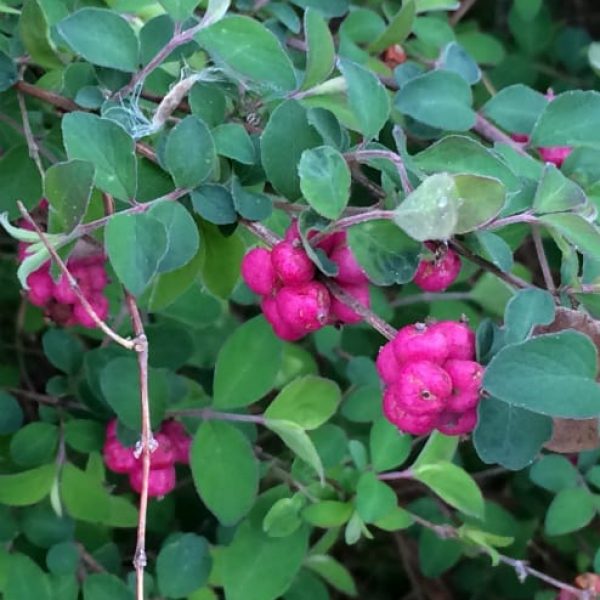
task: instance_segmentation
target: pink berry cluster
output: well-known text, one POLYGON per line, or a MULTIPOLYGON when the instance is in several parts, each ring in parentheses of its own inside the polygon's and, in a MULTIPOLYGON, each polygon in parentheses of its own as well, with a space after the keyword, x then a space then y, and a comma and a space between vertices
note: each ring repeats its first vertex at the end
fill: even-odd
POLYGON ((384 384, 383 411, 387 419, 401 430, 414 435, 426 435, 436 429, 447 435, 461 435, 473 430, 477 421, 477 406, 480 400, 481 384, 484 368, 475 361, 475 335, 465 322, 441 321, 433 324, 419 323, 406 326, 399 330, 395 338, 381 348, 376 363, 378 372, 384 384))
POLYGON ((455 281, 459 274, 462 266, 461 260, 459 255, 445 244, 430 241, 425 243, 425 246, 432 252, 433 256, 425 258, 420 261, 415 275, 413 281, 417 286, 427 292, 441 292, 445 290, 455 281))
MULTIPOLYGON (((151 455, 151 462, 148 491, 150 497, 162 497, 174 489, 176 481, 175 463, 189 464, 189 456, 191 440, 180 421, 168 420, 163 422, 159 432, 154 435, 157 446, 151 455)), ((143 468, 142 458, 135 455, 134 448, 124 446, 118 439, 116 435, 117 421, 113 420, 107 425, 103 454, 104 461, 107 468, 116 473, 128 475, 131 488, 136 492, 140 494, 142 486, 143 468)))
MULTIPOLYGON (((48 261, 28 276, 27 281, 28 288, 27 297, 31 304, 43 308, 46 315, 56 323, 65 326, 81 325, 88 328, 95 328, 95 323, 73 291, 65 275, 61 274, 57 282, 53 280, 50 270, 50 261, 48 261)), ((70 272, 77 281, 83 294, 100 318, 105 321, 109 310, 109 303, 103 292, 108 283, 108 276, 105 268, 106 258, 104 253, 97 253, 77 256, 72 253, 67 262, 67 266, 70 272)), ((20 241, 18 249, 18 259, 20 263, 26 258, 29 244, 20 241)), ((20 227, 26 229, 34 229, 27 221, 21 221, 20 227)), ((47 203, 41 203, 39 208, 47 210, 47 203)))
MULTIPOLYGON (((541 147, 537 148, 539 155, 544 162, 553 164, 558 168, 560 168, 565 160, 571 153, 573 149, 571 146, 551 146, 547 147, 541 147)), ((527 134, 519 133, 515 133, 510 135, 513 140, 521 144, 526 145, 529 143, 530 139, 527 134)), ((555 96, 553 90, 549 89, 546 94, 546 98, 550 101, 554 100, 555 96)))
MULTIPOLYGON (((283 241, 276 244, 270 251, 264 248, 254 248, 245 255, 241 268, 242 277, 251 290, 262 297, 261 307, 265 317, 279 337, 285 340, 294 341, 329 324, 345 323, 350 324, 360 322, 361 316, 332 295, 324 284, 316 279, 315 266, 302 246, 295 220, 287 230, 283 241)), ((370 304, 368 280, 347 244, 346 232, 336 232, 325 237, 315 246, 325 252, 338 267, 338 274, 333 280, 362 305, 368 308, 370 304)))

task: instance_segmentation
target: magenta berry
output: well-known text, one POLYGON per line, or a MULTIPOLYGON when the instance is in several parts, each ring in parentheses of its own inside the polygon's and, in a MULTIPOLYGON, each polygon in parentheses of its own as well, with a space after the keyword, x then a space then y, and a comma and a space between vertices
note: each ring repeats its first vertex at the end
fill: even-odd
POLYGON ((465 390, 480 390, 481 383, 484 371, 484 367, 475 361, 451 359, 444 363, 444 368, 452 380, 453 387, 465 390))
MULTIPOLYGON (((87 298, 90 304, 100 319, 104 321, 108 317, 109 305, 107 298, 101 294, 97 293, 87 298)), ((79 301, 73 306, 73 316, 76 322, 84 327, 93 328, 97 326, 90 315, 79 301)))
POLYGON ((281 317, 275 298, 271 297, 264 297, 261 303, 261 308, 266 319, 269 323, 278 337, 286 341, 295 341, 301 338, 305 335, 305 332, 300 329, 289 324, 281 317))
MULTIPOLYGON (((176 457, 176 451, 170 439, 166 434, 160 432, 154 435, 155 440, 157 443, 157 447, 151 454, 151 469, 165 468, 175 463, 176 457)), ((137 460, 142 461, 142 456, 137 460)))
POLYGON ((400 364, 404 364, 412 361, 427 360, 440 365, 448 358, 448 344, 445 337, 442 333, 423 323, 417 323, 415 324, 406 326, 400 329, 397 334, 392 343, 397 359, 400 364))
POLYGON ((509 136, 516 142, 522 144, 528 144, 529 142, 529 135, 521 133, 514 133, 509 136))
POLYGON ((308 283, 313 279, 315 270, 314 265, 304 250, 300 247, 296 247, 291 243, 283 241, 275 245, 272 250, 271 257, 272 263, 276 273, 284 285, 295 286, 308 283))
POLYGON ((125 447, 115 437, 110 437, 105 440, 103 451, 103 459, 108 469, 116 473, 128 473, 136 467, 136 460, 134 456, 133 449, 125 447))
POLYGON ((341 283, 356 285, 364 284, 368 282, 367 277, 362 268, 358 263, 347 244, 342 244, 335 247, 329 258, 338 265, 338 273, 335 278, 341 283))
POLYGON ((446 246, 427 243, 427 247, 434 251, 435 255, 434 260, 426 259, 421 260, 419 264, 413 280, 415 284, 425 291, 430 292, 439 292, 443 291, 453 283, 457 278, 461 268, 461 262, 460 258, 456 252, 446 246))
POLYGON ((191 445, 191 439, 187 434, 183 426, 180 422, 172 420, 164 422, 161 428, 161 432, 168 437, 173 447, 175 455, 175 461, 184 464, 189 464, 189 453, 191 445))
POLYGON ((241 268, 241 273, 245 282, 250 289, 257 294, 265 296, 271 294, 276 282, 276 277, 274 268, 271 259, 271 253, 267 250, 263 248, 255 248, 246 253, 242 261, 241 268))
POLYGON ((54 287, 53 294, 55 299, 59 302, 65 304, 73 304, 77 301, 77 297, 69 282, 67 278, 63 273, 54 287))
POLYGON ((29 287, 27 295, 29 301, 34 305, 40 307, 44 307, 52 298, 54 285, 49 271, 42 268, 30 274, 27 279, 27 283, 29 287))
POLYGON ((474 360, 475 356, 476 339, 474 331, 465 323, 454 321, 441 321, 430 326, 430 330, 443 334, 446 339, 448 347, 448 359, 474 360))
MULTIPOLYGON (((163 468, 151 469, 149 474, 148 489, 148 495, 151 497, 163 497, 174 489, 176 482, 176 474, 174 466, 171 465, 163 468)), ((137 467, 129 473, 129 481, 132 489, 138 493, 141 493, 142 486, 143 472, 141 462, 137 467)))
POLYGON ((558 168, 560 168, 565 160, 572 152, 573 148, 569 146, 554 146, 550 147, 543 147, 537 148, 540 156, 544 162, 554 164, 558 168))
POLYGON ((400 366, 396 358, 391 341, 380 348, 376 362, 376 367, 381 380, 388 385, 393 383, 397 380, 400 369, 400 366))
POLYGON ((117 419, 113 419, 107 424, 106 431, 106 439, 112 438, 116 438, 117 433, 117 429, 118 423, 117 419))
POLYGON ((474 429, 477 423, 477 413, 476 409, 472 409, 465 412, 456 413, 452 412, 444 412, 438 419, 437 429, 442 433, 449 436, 462 435, 469 433, 474 429))
POLYGON ((313 281, 302 286, 290 287, 283 287, 277 294, 275 298, 277 308, 282 319, 295 330, 306 332, 315 331, 327 323, 330 312, 330 296, 328 290, 320 283, 313 281))
MULTIPOLYGON (((349 324, 354 324, 362 321, 362 317, 346 304, 332 295, 331 298, 331 308, 330 306, 331 320, 334 322, 339 322, 349 324)), ((363 306, 368 309, 370 305, 370 296, 368 284, 354 285, 344 284, 340 284, 343 289, 363 306)))
POLYGON ((395 394, 391 387, 385 390, 383 398, 383 411, 385 416, 388 420, 402 431, 415 435, 424 435, 428 434, 436 427, 438 420, 437 414, 424 414, 418 415, 406 411, 398 402, 395 394))

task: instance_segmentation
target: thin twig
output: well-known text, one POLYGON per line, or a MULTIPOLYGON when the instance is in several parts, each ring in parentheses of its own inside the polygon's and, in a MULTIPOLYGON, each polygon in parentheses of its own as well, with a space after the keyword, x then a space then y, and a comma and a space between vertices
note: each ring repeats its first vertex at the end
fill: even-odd
POLYGON ((552 275, 550 267, 544 247, 540 231, 538 225, 532 225, 532 238, 546 287, 552 294, 556 296, 557 292, 555 284, 552 275))
POLYGON ((404 193, 409 194, 413 189, 409 179, 405 164, 401 156, 394 152, 387 150, 358 150, 358 151, 347 153, 344 156, 347 160, 361 162, 367 162, 373 159, 383 159, 391 161, 396 168, 399 176, 404 193))
POLYGON ((425 600, 425 597, 421 588, 420 585, 419 579, 411 562, 411 554, 401 533, 395 532, 393 536, 395 542, 407 576, 410 582, 413 593, 414 592, 413 596, 418 600, 425 600))
POLYGON ((387 195, 383 188, 372 181, 364 174, 358 164, 349 164, 352 178, 353 179, 367 190, 373 196, 378 200, 378 206, 387 196, 387 195))
POLYGON ((42 178, 44 177, 44 169, 40 157, 39 148, 33 134, 31 127, 24 97, 22 93, 17 91, 17 100, 22 119, 23 131, 26 141, 30 157, 34 162, 42 178))
POLYGON ((450 18, 450 26, 456 26, 465 15, 473 6, 477 0, 463 0, 461 3, 459 8, 454 12, 450 18))
POLYGON ((261 239, 270 246, 274 246, 281 241, 275 234, 259 222, 251 221, 244 219, 240 219, 240 223, 241 223, 250 231, 255 235, 261 239))
POLYGON ((70 272, 67 266, 53 247, 20 200, 17 204, 21 213, 37 234, 40 240, 50 255, 66 278, 71 288, 77 297, 85 311, 92 319, 96 325, 100 329, 117 343, 129 350, 134 349, 135 345, 135 341, 124 338, 110 328, 98 315, 95 310, 85 297, 77 281, 70 272))
POLYGON ((221 411, 217 411, 210 408, 202 408, 200 409, 180 409, 172 411, 168 411, 168 415, 179 416, 186 416, 197 417, 206 420, 221 420, 235 422, 244 422, 264 425, 266 422, 264 415, 241 414, 237 413, 229 413, 221 411))
POLYGON ((480 136, 490 141, 504 143, 520 154, 528 156, 527 153, 520 144, 516 142, 509 136, 503 132, 481 115, 477 113, 476 122, 473 128, 480 136))
MULTIPOLYGON (((0 121, 5 123, 9 126, 14 130, 25 137, 25 129, 16 121, 9 116, 3 113, 0 113, 0 121)), ((50 151, 42 145, 41 145, 35 140, 37 144, 40 154, 46 158, 50 163, 54 163, 58 162, 58 158, 50 151)))
POLYGON ((78 111, 86 111, 86 109, 69 99, 60 95, 45 89, 40 88, 24 81, 18 81, 14 87, 16 91, 35 97, 67 112, 78 111))
POLYGON ((375 209, 373 210, 367 210, 357 214, 344 217, 336 221, 325 231, 316 233, 311 239, 311 245, 315 246, 334 231, 342 231, 360 223, 376 220, 391 220, 394 215, 394 211, 375 209))

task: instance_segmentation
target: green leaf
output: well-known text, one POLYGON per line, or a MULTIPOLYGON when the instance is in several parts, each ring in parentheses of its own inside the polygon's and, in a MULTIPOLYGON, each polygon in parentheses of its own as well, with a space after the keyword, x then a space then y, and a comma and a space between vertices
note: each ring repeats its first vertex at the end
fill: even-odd
POLYGON ((0 390, 0 435, 9 435, 20 429, 23 422, 23 412, 19 403, 14 397, 4 391, 0 390))
POLYGON ((518 291, 507 304, 505 314, 505 344, 520 343, 530 335, 534 326, 539 325, 547 325, 553 322, 555 315, 555 306, 553 297, 549 292, 535 288, 518 291))
POLYGON ((63 468, 61 482, 61 497, 70 516, 78 520, 94 523, 104 523, 110 518, 110 496, 103 486, 101 481, 93 474, 81 470, 70 464, 66 464, 63 468))
POLYGON ((80 112, 74 112, 63 116, 62 121, 63 139, 67 154, 69 159, 78 159, 92 163, 95 169, 95 183, 101 190, 110 194, 121 200, 129 200, 135 196, 137 185, 137 167, 134 141, 122 127, 115 122, 92 114, 80 112))
POLYGON ((394 105, 397 110, 417 120, 430 126, 451 131, 467 131, 475 125, 476 115, 471 107, 472 101, 471 88, 462 77, 452 72, 441 70, 434 70, 410 80, 400 89, 395 98, 394 105))
POLYGON ((302 524, 301 520, 298 513, 305 501, 301 495, 298 494, 291 498, 282 498, 275 502, 264 518, 263 525, 263 530, 271 537, 287 537, 296 531, 302 524))
POLYGON ((456 436, 447 436, 435 430, 428 439, 413 465, 414 468, 424 465, 442 462, 448 462, 452 460, 456 453, 458 446, 459 438, 456 436))
POLYGON ((492 151, 473 139, 460 135, 449 135, 430 146, 425 150, 416 155, 413 159, 416 166, 427 173, 436 173, 442 171, 450 173, 466 173, 499 179, 511 191, 517 191, 521 186, 520 181, 502 159, 492 151))
POLYGON ((225 225, 237 222, 238 217, 234 205, 234 199, 231 193, 225 186, 217 184, 205 184, 192 191, 190 195, 194 209, 201 217, 214 224, 219 225, 225 225))
POLYGON ((64 330, 58 329, 50 329, 43 334, 42 343, 44 352, 51 364, 65 373, 72 375, 76 374, 82 365, 83 355, 85 348, 79 339, 64 330))
POLYGON ((0 188, 2 192, 0 200, 0 213, 7 212, 10 219, 21 217, 16 202, 21 201, 29 209, 33 208, 39 200, 43 192, 41 176, 34 162, 30 157, 26 146, 14 146, 0 157, 0 188))
POLYGON ((303 510, 302 515, 305 520, 310 524, 317 527, 326 528, 340 527, 348 521, 353 511, 352 505, 348 503, 330 500, 325 500, 308 506, 303 510))
POLYGON ((269 406, 263 415, 267 418, 287 420, 295 423, 304 429, 311 430, 319 427, 334 415, 341 398, 341 393, 337 384, 330 380, 312 375, 308 375, 292 381, 281 391, 269 406))
POLYGON ((89 7, 80 9, 59 22, 56 26, 61 36, 74 52, 93 64, 128 72, 135 72, 139 65, 139 46, 137 37, 128 22, 117 13, 107 9, 89 7))
POLYGON ((216 154, 215 145, 211 133, 206 124, 194 115, 189 115, 179 122, 171 131, 167 139, 165 149, 165 164, 167 169, 171 174, 176 185, 182 188, 194 188, 209 177, 215 166, 216 154))
POLYGON ((138 296, 143 292, 158 271, 160 265, 168 250, 168 241, 166 229, 162 222, 148 214, 126 215, 117 214, 110 219, 105 230, 105 240, 108 256, 118 278, 133 295, 138 296))
POLYGON ((443 461, 432 464, 422 464, 412 469, 414 478, 424 484, 447 503, 465 514, 482 519, 484 515, 484 502, 481 492, 476 483, 468 473, 453 463, 443 461))
POLYGON ((442 539, 434 532, 424 528, 419 537, 418 555, 420 568, 424 576, 430 578, 434 579, 439 577, 456 564, 462 556, 463 546, 458 540, 450 539, 442 539))
POLYGON ((397 283, 406 283, 412 280, 418 265, 421 246, 405 234, 389 221, 377 220, 356 225, 348 229, 348 243, 353 254, 370 279, 375 285, 388 286, 397 283))
POLYGON ((47 496, 51 489, 55 479, 56 471, 56 466, 53 464, 48 464, 40 467, 14 474, 0 475, 0 504, 12 506, 27 506, 37 503, 47 496))
POLYGON ((244 218, 258 221, 266 219, 271 215, 273 207, 271 199, 266 194, 255 192, 243 187, 234 175, 231 180, 231 191, 235 210, 244 218))
POLYGON ((498 464, 508 469, 515 470, 522 469, 532 462, 539 453, 543 444, 549 440, 552 434, 552 419, 545 415, 538 414, 517 406, 512 405, 492 397, 482 399, 479 405, 479 420, 473 435, 473 440, 477 453, 483 462, 490 464, 498 464))
POLYGON ((551 492, 557 493, 564 489, 577 487, 580 477, 578 470, 566 457, 554 454, 542 456, 532 467, 529 474, 532 481, 537 485, 551 492))
POLYGON ((416 0, 416 7, 418 13, 433 11, 448 10, 454 10, 458 8, 459 4, 458 0, 416 0))
POLYGON ((198 229, 192 216, 180 203, 166 200, 154 204, 147 214, 154 219, 161 222, 166 234, 166 251, 158 264, 157 269, 159 273, 169 272, 184 266, 196 255, 200 244, 198 229))
POLYGON ((52 546, 49 550, 46 559, 48 570, 52 573, 58 575, 67 575, 75 573, 79 564, 80 554, 77 545, 73 542, 62 542, 52 546))
POLYGON ((590 492, 583 488, 573 488, 571 489, 565 489, 558 493, 550 505, 547 512, 544 525, 545 531, 549 536, 562 535, 580 530, 589 524, 596 513, 594 499, 590 492))
POLYGON ((44 180, 44 194, 50 205, 49 221, 50 221, 49 231, 69 233, 80 224, 87 211, 94 182, 94 167, 90 162, 79 160, 73 160, 52 165, 46 172, 44 180))
POLYGON ((540 217, 540 221, 564 237, 580 252, 591 257, 596 257, 600 255, 600 231, 598 227, 588 221, 584 217, 574 214, 563 213, 559 214, 544 215, 540 217))
POLYGON ((65 441, 71 448, 83 453, 88 453, 101 450, 105 439, 105 429, 102 423, 89 419, 70 419, 65 425, 64 431, 65 441))
POLYGON ((379 480, 373 472, 368 471, 361 474, 356 489, 356 509, 361 519, 367 523, 371 523, 380 519, 392 512, 397 505, 397 500, 395 492, 385 483, 379 480))
POLYGON ((504 272, 509 272, 513 269, 514 263, 513 253, 511 248, 502 237, 489 231, 481 230, 473 233, 480 254, 485 258, 489 260, 504 272))
POLYGON ((532 132, 531 142, 533 146, 578 145, 583 144, 598 147, 598 139, 595 133, 600 125, 600 93, 593 91, 568 91, 558 96, 548 104, 540 116, 532 132))
POLYGON ((458 223, 460 195, 454 178, 446 173, 440 173, 431 176, 424 180, 394 211, 394 222, 412 238, 419 241, 434 240, 447 240, 454 234, 458 223))
POLYGON ((303 152, 307 149, 319 146, 322 142, 321 136, 317 132, 309 123, 306 110, 301 104, 294 100, 287 100, 279 105, 272 113, 261 137, 261 159, 266 174, 275 189, 281 194, 292 201, 298 200, 302 195, 297 167, 303 152), (294 131, 294 144, 290 143, 290 131, 294 131))
POLYGON ((134 600, 134 596, 133 592, 122 580, 111 574, 107 573, 96 573, 86 576, 83 585, 83 600, 134 600))
POLYGON ((217 84, 199 81, 194 84, 188 96, 192 114, 196 115, 210 127, 214 127, 224 122, 227 102, 225 94, 217 84))
POLYGON ((322 463, 318 453, 312 441, 301 427, 292 421, 268 419, 264 422, 266 427, 278 435, 285 444, 300 458, 315 470, 322 483, 324 479, 324 472, 322 463))
MULTIPOLYGON (((208 5, 203 17, 203 23, 207 26, 220 20, 224 17, 231 4, 231 0, 208 0, 208 5)), ((184 2, 191 0, 183 0, 184 2)))
POLYGON ((217 358, 214 380, 214 407, 219 408, 233 408, 245 406, 258 400, 271 390, 281 365, 283 343, 276 337, 268 323, 261 317, 255 317, 236 329, 223 346, 217 358))
MULTIPOLYGON (((121 423, 130 429, 137 432, 141 431, 141 416, 139 379, 136 359, 132 356, 120 356, 107 363, 100 371, 100 388, 107 403, 115 412, 121 423)), ((158 427, 162 421, 169 393, 168 384, 164 371, 149 368, 149 386, 151 419, 153 427, 158 427)))
POLYGON ((314 8, 307 8, 304 14, 304 28, 307 47, 306 67, 302 84, 300 89, 305 90, 313 87, 326 80, 333 69, 335 64, 335 48, 332 36, 327 23, 321 15, 314 8))
POLYGON ((305 560, 305 566, 315 572, 331 586, 337 590, 348 596, 353 597, 357 596, 357 589, 353 578, 350 572, 345 566, 329 555, 321 554, 312 554, 305 560))
POLYGON ((63 66, 63 64, 57 55, 56 47, 50 36, 49 25, 48 20, 44 12, 44 5, 36 0, 27 0, 23 5, 19 22, 19 31, 20 37, 27 52, 35 63, 48 69, 59 68, 63 66))
POLYGON ((349 168, 344 158, 340 152, 328 146, 321 147, 305 150, 302 154, 298 168, 300 179, 300 186, 302 193, 314 210, 319 214, 329 219, 334 220, 339 218, 348 204, 350 197, 351 176, 349 168))
POLYGON ((375 470, 379 472, 397 467, 403 463, 408 457, 410 453, 412 445, 412 437, 401 432, 384 418, 380 418, 371 426, 370 439, 370 447, 371 461, 375 470))
POLYGON ((598 416, 600 412, 600 386, 595 381, 597 366, 597 350, 588 337, 578 332, 569 330, 554 334, 542 335, 518 344, 507 346, 498 352, 487 367, 484 376, 484 389, 490 394, 512 405, 524 408, 535 412, 557 417, 585 419, 598 416))
POLYGON ((536 214, 551 213, 574 210, 585 206, 587 199, 585 192, 574 181, 564 176, 552 163, 546 163, 543 173, 536 190, 532 208, 536 214))
POLYGON ((16 464, 25 467, 31 467, 40 465, 48 462, 48 459, 54 456, 58 442, 58 429, 56 425, 49 423, 39 421, 27 424, 14 434, 10 443, 10 454, 16 464))
MULTIPOLYGON (((183 21, 191 16, 201 0, 159 0, 160 4, 174 21, 183 21)), ((215 4, 214 0, 211 4, 215 4)))
POLYGON ((368 51, 376 54, 395 44, 401 44, 407 38, 411 31, 416 12, 415 2, 412 0, 407 0, 393 17, 384 32, 377 37, 374 41, 369 44, 368 51))
POLYGON ((259 478, 258 464, 249 441, 239 430, 226 422, 216 421, 206 421, 199 427, 192 444, 190 458, 191 471, 197 491, 209 510, 226 526, 233 525, 246 515, 253 505, 257 495, 259 478))
POLYGON ((9 559, 7 571, 6 582, 3 589, 3 598, 6 600, 23 600, 26 598, 34 598, 37 600, 52 600, 53 597, 48 576, 32 559, 23 554, 15 553, 9 559))
POLYGON ((483 114, 490 118, 502 128, 514 133, 525 134, 529 135, 533 129, 540 115, 548 104, 548 99, 542 94, 522 84, 516 84, 503 89, 493 96, 482 108, 483 114))
POLYGON ((225 123, 216 127, 212 131, 217 154, 233 159, 241 163, 250 165, 256 163, 255 148, 247 131, 241 124, 235 123, 225 123))
POLYGON ((445 46, 439 60, 440 68, 453 72, 459 75, 470 85, 474 85, 480 81, 481 77, 481 71, 475 60, 463 46, 458 43, 453 41, 445 46))
POLYGON ((457 209, 458 215, 454 233, 459 234, 467 233, 490 221, 499 214, 505 204, 506 196, 504 185, 498 179, 474 175, 458 174, 453 177, 460 198, 457 209))
POLYGON ((389 117, 390 111, 390 101, 387 90, 373 73, 360 65, 346 59, 340 59, 338 66, 347 83, 347 94, 350 107, 358 121, 360 131, 365 138, 373 138, 377 136, 389 117))
POLYGON ((277 90, 290 91, 296 87, 296 78, 291 61, 274 34, 257 21, 245 16, 233 15, 222 19, 208 28, 197 33, 196 39, 209 53, 217 63, 222 63, 239 75, 259 83, 263 83, 277 90))
POLYGON ((206 584, 212 565, 212 559, 209 552, 209 545, 206 539, 193 533, 186 533, 176 537, 162 546, 157 558, 156 567, 156 574, 161 594, 170 598, 184 598, 199 588, 206 584))

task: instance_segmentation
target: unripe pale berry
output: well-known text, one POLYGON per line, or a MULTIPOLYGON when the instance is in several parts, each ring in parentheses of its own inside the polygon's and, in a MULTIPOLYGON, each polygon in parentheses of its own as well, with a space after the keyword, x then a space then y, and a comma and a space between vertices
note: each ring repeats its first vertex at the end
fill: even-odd
POLYGON ((397 379, 400 370, 400 366, 396 358, 391 341, 380 348, 376 362, 376 367, 381 380, 387 385, 394 383, 397 379))
MULTIPOLYGON (((360 322, 363 318, 356 312, 346 304, 331 294, 331 301, 330 312, 332 322, 340 322, 348 324, 354 324, 360 322)), ((369 287, 367 283, 358 285, 340 284, 343 289, 363 306, 368 309, 370 305, 370 298, 369 287)))
POLYGON ((282 319, 295 330, 306 332, 315 331, 327 323, 330 315, 330 295, 325 286, 315 281, 294 287, 283 287, 277 294, 275 298, 278 311, 282 319))
POLYGON ((396 397, 396 401, 402 409, 414 414, 439 414, 445 406, 448 397, 452 391, 452 382, 447 372, 439 366, 429 361, 422 360, 409 363, 402 367, 395 383, 388 388, 396 397))
POLYGON ((104 462, 108 469, 117 473, 127 473, 136 468, 137 463, 132 448, 128 448, 124 446, 114 436, 106 439, 103 448, 103 456, 104 462))
POLYGON ((437 414, 429 414, 417 415, 406 411, 398 404, 397 399, 391 388, 387 388, 384 393, 383 400, 383 411, 384 415, 388 420, 402 431, 415 435, 425 435, 430 433, 437 426, 437 414))
POLYGON ((368 279, 362 268, 356 260, 347 244, 342 244, 335 247, 329 257, 338 267, 338 272, 335 278, 338 282, 354 285, 358 285, 367 283, 368 279))
POLYGON ((271 260, 271 254, 266 248, 255 248, 246 253, 242 261, 241 268, 242 277, 249 288, 257 294, 265 296, 271 294, 276 282, 275 270, 271 260))
POLYGON ((399 363, 404 364, 412 361, 425 360, 441 365, 445 362, 448 356, 448 344, 446 338, 442 333, 423 323, 417 323, 401 328, 391 343, 399 363))
POLYGON ((439 292, 443 291, 455 281, 461 269, 461 261, 459 255, 453 250, 444 246, 427 243, 427 247, 434 251, 436 256, 433 260, 425 259, 421 260, 419 264, 413 280, 415 284, 425 291, 430 292, 439 292))
POLYGON ((309 282, 313 279, 315 270, 314 265, 302 247, 297 247, 292 244, 284 241, 277 244, 273 247, 271 254, 272 263, 276 274, 284 285, 288 285, 292 286, 301 285, 309 282))
POLYGON ((477 413, 476 409, 472 409, 465 412, 455 413, 447 411, 441 414, 438 420, 437 429, 442 433, 449 436, 469 434, 474 429, 477 423, 477 413))
MULTIPOLYGON (((173 465, 163 468, 151 469, 149 474, 148 489, 148 495, 151 497, 163 497, 174 489, 176 482, 176 473, 173 465)), ((129 473, 129 481, 132 489, 138 493, 141 493, 142 487, 143 472, 141 463, 129 473)))
POLYGON ((446 339, 448 347, 448 359, 474 360, 475 356, 476 340, 474 331, 465 323, 456 321, 440 321, 429 326, 430 330, 436 332, 443 334, 446 339))
POLYGON ((281 316, 278 309, 276 301, 274 297, 264 297, 261 303, 261 308, 266 319, 269 323, 278 337, 286 341, 295 341, 303 337, 306 333, 299 328, 288 324, 281 316))
POLYGON ((27 294, 28 299, 34 306, 43 307, 52 299, 54 287, 54 283, 48 270, 42 269, 38 269, 38 270, 30 274, 27 279, 27 283, 29 287, 27 294))
MULTIPOLYGON (((94 293, 93 295, 86 298, 100 319, 104 321, 108 317, 109 305, 108 299, 99 293, 94 293)), ((91 328, 97 327, 96 324, 90 315, 78 300, 73 307, 73 316, 76 321, 84 327, 91 328)))

